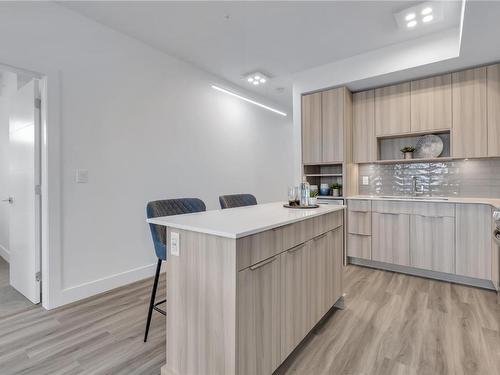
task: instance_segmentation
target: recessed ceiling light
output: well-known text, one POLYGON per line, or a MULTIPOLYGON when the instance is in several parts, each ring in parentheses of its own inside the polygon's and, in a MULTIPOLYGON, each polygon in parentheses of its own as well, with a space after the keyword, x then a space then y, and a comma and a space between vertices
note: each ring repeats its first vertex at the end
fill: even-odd
POLYGON ((423 17, 422 21, 425 23, 429 22, 433 20, 433 15, 431 14, 429 15, 428 15, 424 17, 423 17))
POLYGON ((414 19, 416 16, 416 14, 412 12, 413 13, 409 13, 405 16, 405 20, 407 21, 410 21, 414 19))
POLYGON ((432 9, 431 7, 427 7, 425 8, 421 11, 421 15, 427 15, 431 13, 432 13, 432 9))
POLYGON ((413 20, 409 22, 408 21, 407 26, 408 28, 412 28, 416 26, 417 25, 417 21, 415 20, 413 20))
POLYGON ((245 77, 248 83, 253 84, 251 85, 257 86, 260 84, 264 84, 268 81, 268 77, 260 72, 254 72, 246 75, 245 77))

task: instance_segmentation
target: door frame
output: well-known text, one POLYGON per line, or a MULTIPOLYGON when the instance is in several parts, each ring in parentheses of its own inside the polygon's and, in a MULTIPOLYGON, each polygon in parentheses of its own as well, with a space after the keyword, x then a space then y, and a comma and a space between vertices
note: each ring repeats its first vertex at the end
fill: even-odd
POLYGON ((61 226, 61 215, 60 142, 60 108, 59 104, 60 80, 60 72, 52 69, 27 69, 16 64, 9 64, 0 55, 0 68, 11 72, 29 74, 39 81, 39 87, 41 103, 40 110, 40 154, 41 192, 40 196, 41 208, 39 216, 41 241, 40 246, 41 296, 41 305, 48 310, 59 306, 63 304, 61 296, 62 277, 61 226))

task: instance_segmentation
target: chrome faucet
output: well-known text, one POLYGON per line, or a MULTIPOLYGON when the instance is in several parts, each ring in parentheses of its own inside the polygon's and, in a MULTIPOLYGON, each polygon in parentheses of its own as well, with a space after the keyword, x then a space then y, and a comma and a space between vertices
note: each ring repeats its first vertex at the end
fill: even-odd
POLYGON ((418 190, 417 188, 417 182, 418 180, 416 176, 412 176, 412 192, 413 196, 416 196, 420 194, 423 194, 423 187, 422 184, 418 190))

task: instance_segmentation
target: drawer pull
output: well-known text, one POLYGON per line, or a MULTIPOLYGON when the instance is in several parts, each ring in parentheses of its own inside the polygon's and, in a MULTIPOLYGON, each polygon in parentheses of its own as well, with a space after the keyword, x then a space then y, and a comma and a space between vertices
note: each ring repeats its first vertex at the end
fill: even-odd
POLYGON ((328 234, 326 233, 323 234, 318 236, 312 239, 315 241, 323 238, 328 234))
POLYGON ((444 218, 448 217, 453 218, 452 216, 445 216, 431 215, 417 214, 413 214, 413 215, 421 217, 434 218, 444 218))
POLYGON ((351 212, 362 213, 366 214, 371 212, 372 211, 364 210, 350 209, 347 211, 351 212))
POLYGON ((261 267, 274 261, 278 257, 274 257, 260 262, 250 267, 251 270, 255 270, 261 267))
POLYGON ((301 244, 288 250, 287 252, 290 253, 294 253, 298 250, 304 247, 304 243, 302 244, 301 244))

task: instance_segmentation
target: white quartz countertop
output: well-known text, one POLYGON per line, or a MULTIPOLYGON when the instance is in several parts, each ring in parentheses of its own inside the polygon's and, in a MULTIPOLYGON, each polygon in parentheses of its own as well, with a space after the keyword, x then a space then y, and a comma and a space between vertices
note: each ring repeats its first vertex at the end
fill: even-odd
POLYGON ((343 210, 346 206, 336 205, 322 205, 318 208, 312 209, 292 209, 283 207, 284 202, 275 202, 264 204, 220 210, 215 210, 179 215, 161 217, 148 219, 148 223, 162 225, 168 227, 192 231, 236 239, 278 227, 336 211, 343 210))
POLYGON ((360 195, 347 197, 346 199, 371 200, 382 200, 401 201, 422 202, 445 203, 453 203, 476 204, 484 204, 489 205, 495 208, 500 209, 500 199, 490 198, 461 197, 420 197, 417 199, 411 197, 407 197, 401 196, 402 197, 395 196, 387 197, 389 196, 380 197, 382 196, 360 195), (447 198, 445 199, 431 199, 433 198, 447 198))

